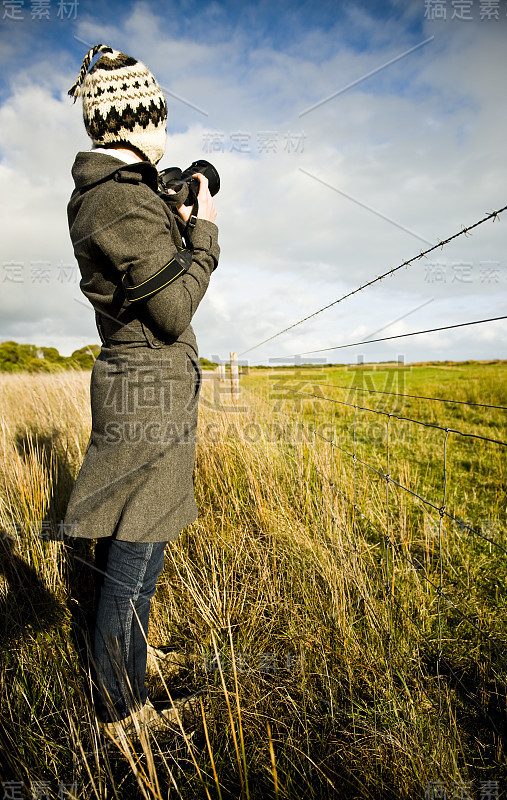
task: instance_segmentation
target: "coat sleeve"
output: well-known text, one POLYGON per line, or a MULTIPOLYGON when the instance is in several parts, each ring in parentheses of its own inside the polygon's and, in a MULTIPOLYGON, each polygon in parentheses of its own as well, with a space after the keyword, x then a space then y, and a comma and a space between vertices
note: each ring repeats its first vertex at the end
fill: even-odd
MULTIPOLYGON (((92 237, 94 243, 118 272, 120 278, 127 271, 133 284, 138 285, 149 278, 170 262, 178 251, 175 240, 178 235, 175 222, 165 208, 163 200, 145 184, 138 185, 111 182, 99 188, 101 196, 97 200, 97 225, 92 237)), ((209 285, 210 276, 217 265, 220 251, 218 244, 218 227, 210 221, 198 219, 192 235, 193 254, 191 266, 185 274, 147 298, 135 302, 144 305, 158 328, 167 335, 178 338, 189 325, 196 310, 209 285)))

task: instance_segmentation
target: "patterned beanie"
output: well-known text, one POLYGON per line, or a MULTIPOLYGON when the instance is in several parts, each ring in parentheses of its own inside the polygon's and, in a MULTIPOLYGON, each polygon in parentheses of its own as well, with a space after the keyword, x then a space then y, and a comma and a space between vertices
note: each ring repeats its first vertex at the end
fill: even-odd
POLYGON ((162 158, 166 145, 167 105, 163 94, 156 80, 143 63, 105 45, 100 44, 93 47, 85 56, 78 78, 68 92, 75 102, 78 96, 82 95, 84 124, 88 134, 96 145, 105 145, 115 143, 124 143, 135 148, 155 165, 162 158), (104 53, 88 72, 91 61, 98 52, 104 53))

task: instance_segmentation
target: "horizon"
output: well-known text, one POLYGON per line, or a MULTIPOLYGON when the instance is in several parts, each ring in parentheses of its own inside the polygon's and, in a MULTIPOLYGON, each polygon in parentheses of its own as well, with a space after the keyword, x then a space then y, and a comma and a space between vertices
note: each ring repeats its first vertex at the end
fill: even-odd
POLYGON ((275 359, 300 359, 305 353, 362 341, 347 354, 350 359, 426 361, 500 359, 507 341, 507 320, 365 346, 364 339, 405 333, 501 316, 507 297, 507 233, 500 220, 489 221, 392 276, 315 316, 319 310, 492 212, 506 206, 506 169, 501 156, 507 119, 503 83, 506 64, 507 0, 500 0, 497 17, 478 0, 466 4, 469 11, 421 0, 379 2, 280 2, 276 8, 263 0, 238 6, 230 2, 205 2, 196 8, 171 2, 107 2, 98 7, 87 0, 64 4, 69 14, 58 16, 58 0, 50 0, 48 18, 32 18, 27 3, 20 18, 0 19, 0 189, 4 210, 1 226, 2 316, 0 339, 44 343, 68 354, 91 341, 99 342, 92 307, 79 289, 79 274, 67 229, 66 206, 73 187, 70 171, 76 152, 92 148, 82 121, 81 105, 66 96, 89 46, 102 40, 144 62, 158 79, 168 102, 168 147, 158 169, 205 158, 216 165, 223 185, 215 200, 221 257, 193 323, 202 357, 225 360, 231 350, 247 354, 252 363, 275 359), (269 343, 255 346, 286 328, 292 328, 269 343))

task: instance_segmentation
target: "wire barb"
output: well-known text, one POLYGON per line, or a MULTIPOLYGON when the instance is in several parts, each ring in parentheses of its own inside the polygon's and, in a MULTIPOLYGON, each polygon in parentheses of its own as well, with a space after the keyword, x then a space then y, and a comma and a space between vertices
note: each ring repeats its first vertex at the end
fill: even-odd
POLYGON ((241 352, 239 355, 243 355, 261 346, 305 322, 337 304, 390 275, 402 268, 411 264, 416 260, 440 247, 440 248, 462 235, 467 234, 473 229, 484 223, 490 219, 496 219, 496 217, 507 209, 507 205, 497 211, 491 212, 474 224, 467 227, 462 226, 462 230, 450 236, 444 240, 437 239, 437 243, 413 258, 403 262, 396 267, 390 269, 378 276, 323 307, 292 324, 280 331, 241 352))

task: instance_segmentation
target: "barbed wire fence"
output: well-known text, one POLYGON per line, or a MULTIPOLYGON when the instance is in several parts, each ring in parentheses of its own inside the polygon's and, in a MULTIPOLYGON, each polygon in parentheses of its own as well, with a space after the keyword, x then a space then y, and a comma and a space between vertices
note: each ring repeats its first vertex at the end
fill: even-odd
MULTIPOLYGON (((469 442, 473 447, 488 446, 504 456, 507 444, 504 440, 399 413, 360 404, 354 394, 363 393, 374 399, 412 401, 423 403, 445 404, 443 408, 484 409, 506 412, 507 406, 354 386, 318 382, 312 377, 302 386, 291 386, 289 381, 278 383, 276 388, 287 393, 274 407, 270 397, 266 397, 250 387, 247 393, 260 398, 272 413, 280 413, 307 437, 306 457, 330 493, 331 499, 327 509, 333 533, 337 534, 339 501, 345 504, 351 514, 352 547, 356 557, 360 556, 359 535, 360 522, 382 549, 383 554, 376 577, 384 601, 385 618, 381 621, 368 597, 363 596, 385 645, 386 665, 392 689, 394 685, 394 654, 405 660, 395 635, 395 627, 403 617, 432 655, 436 676, 438 711, 436 719, 439 770, 442 775, 442 724, 449 726, 444 707, 444 673, 451 678, 500 738, 500 731, 481 699, 475 696, 444 652, 444 607, 451 609, 462 625, 469 625, 479 641, 504 660, 507 652, 499 634, 483 628, 480 621, 451 598, 451 581, 447 587, 444 567, 445 555, 449 548, 448 525, 453 524, 460 535, 489 547, 489 555, 505 558, 507 550, 503 543, 481 524, 466 522, 453 511, 450 496, 450 459, 451 441, 469 442), (440 486, 433 488, 435 494, 412 487, 395 475, 394 459, 401 453, 392 431, 397 423, 429 431, 440 439, 440 486), (433 526, 436 554, 425 566, 420 558, 409 551, 406 541, 397 542, 393 525, 396 491, 411 499, 425 520, 437 516, 433 526), (405 576, 400 567, 402 562, 415 580, 426 584, 436 606, 436 635, 426 632, 417 617, 404 607, 399 583, 405 576), (373 415, 384 423, 383 452, 375 465, 360 454, 360 415, 373 415), (363 477, 369 473, 384 489, 383 515, 376 513, 374 520, 359 500, 359 495, 369 484, 363 477), (346 482, 337 475, 337 463, 350 465, 352 469, 352 495, 344 491, 346 482), (331 435, 324 436, 316 423, 319 416, 331 418, 331 435), (340 409, 351 412, 351 419, 344 425, 336 425, 336 416, 340 409), (331 393, 348 392, 348 400, 325 396, 322 391, 324 387, 331 393), (352 448, 343 447, 342 437, 348 430, 352 448), (313 415, 307 413, 308 403, 312 403, 313 415), (308 382, 314 391, 303 391, 308 382), (322 457, 323 447, 328 456, 322 457)), ((507 208, 504 206, 394 268, 387 271, 240 353, 244 355, 289 331, 348 298, 390 276, 489 220, 496 220, 507 208)), ((426 330, 306 352, 302 355, 422 334, 431 332, 426 330)), ((503 316, 482 320, 477 320, 430 330, 441 330, 485 323, 507 318, 503 316)), ((417 436, 410 433, 404 440, 416 442, 417 436)), ((437 442, 433 442, 433 453, 437 452, 437 442)))
POLYGON ((507 206, 496 211, 492 211, 475 223, 467 227, 463 226, 462 230, 448 237, 444 240, 439 240, 437 244, 430 247, 409 259, 379 275, 330 303, 322 307, 311 314, 304 317, 292 324, 246 349, 239 354, 241 356, 253 350, 287 332, 334 306, 386 278, 393 275, 401 269, 413 264, 418 260, 425 257, 430 253, 439 248, 441 249, 452 241, 462 236, 467 236, 469 232, 488 221, 498 219, 499 215, 507 210, 507 206))

